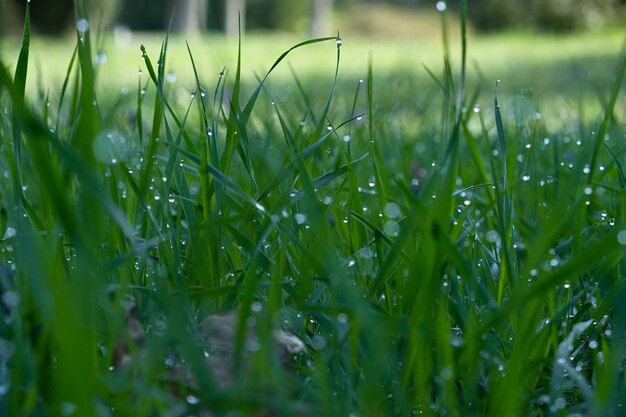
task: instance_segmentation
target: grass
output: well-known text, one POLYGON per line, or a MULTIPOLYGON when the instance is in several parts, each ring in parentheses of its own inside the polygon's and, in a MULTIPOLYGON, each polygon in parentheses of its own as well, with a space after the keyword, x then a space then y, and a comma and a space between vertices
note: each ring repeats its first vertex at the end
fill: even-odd
MULTIPOLYGON (((211 70, 194 41, 185 46, 165 36, 159 47, 147 45, 140 63, 123 67, 132 77, 118 84, 106 79, 89 31, 77 33, 76 48, 61 65, 68 70, 51 89, 31 87, 33 70, 28 20, 13 76, 0 64, 0 183, 0 248, 3 319, 0 323, 0 414, 14 416, 63 415, 237 415, 618 416, 623 414, 626 319, 624 273, 626 246, 624 88, 626 54, 602 43, 590 84, 597 100, 584 93, 551 100, 559 74, 516 82, 473 70, 462 17, 459 43, 447 44, 423 77, 380 59, 376 49, 360 75, 343 74, 346 50, 336 37, 308 40, 255 65, 241 59, 247 40, 227 47, 239 54, 223 76, 211 70), (276 340, 280 328, 304 341, 305 352, 289 355, 276 340), (328 72, 314 79, 298 67, 312 49, 328 72), (265 67, 254 80, 245 65, 265 67), (171 84, 170 69, 175 67, 180 79, 171 84)), ((485 40, 477 67, 488 69, 497 60, 485 40)), ((541 68, 520 52, 520 67, 541 68)), ((510 37, 494 41, 510 45, 510 37)))

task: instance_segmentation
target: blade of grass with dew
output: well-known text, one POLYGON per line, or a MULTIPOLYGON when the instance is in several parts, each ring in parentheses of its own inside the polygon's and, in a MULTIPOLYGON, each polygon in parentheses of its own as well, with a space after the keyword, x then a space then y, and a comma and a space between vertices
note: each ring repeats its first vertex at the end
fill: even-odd
POLYGON ((604 110, 604 116, 596 135, 591 154, 591 158, 589 165, 588 184, 591 184, 596 171, 598 155, 609 127, 610 121, 612 120, 615 108, 620 92, 620 88, 626 74, 626 38, 624 39, 621 55, 616 69, 614 75, 612 86, 610 93, 609 100, 604 110))
MULTIPOLYGON (((201 114, 200 120, 201 124, 200 131, 203 132, 202 151, 201 156, 204 168, 210 161, 213 166, 220 169, 216 138, 213 135, 211 125, 209 124, 205 102, 205 94, 202 89, 199 79, 194 59, 189 44, 187 43, 187 49, 191 61, 196 84, 197 91, 200 96, 198 104, 201 114)), ((210 219, 211 205, 210 180, 208 177, 208 171, 203 169, 201 179, 201 192, 203 216, 204 220, 210 219)), ((215 189, 216 195, 216 204, 218 208, 222 205, 222 196, 220 186, 215 189)))
POLYGON ((511 246, 510 237, 512 233, 512 207, 509 183, 509 176, 507 162, 507 156, 506 141, 500 108, 497 96, 497 90, 499 80, 496 84, 496 91, 494 94, 494 103, 496 127, 503 164, 503 179, 502 186, 503 190, 502 197, 502 209, 500 219, 500 233, 502 241, 502 265, 500 267, 500 273, 498 281, 498 285, 497 304, 502 301, 504 294, 504 289, 508 282, 514 278, 514 267, 510 247, 511 246))
MULTIPOLYGON (((30 3, 26 3, 25 20, 21 47, 16 67, 14 81, 15 88, 18 94, 13 100, 19 100, 19 103, 23 103, 25 93, 28 68, 30 41, 30 3)), ((21 205, 23 184, 22 186, 22 152, 21 147, 22 133, 19 121, 14 115, 12 120, 13 134, 14 161, 11 165, 13 170, 13 177, 15 182, 14 189, 16 193, 15 200, 18 207, 21 205)))

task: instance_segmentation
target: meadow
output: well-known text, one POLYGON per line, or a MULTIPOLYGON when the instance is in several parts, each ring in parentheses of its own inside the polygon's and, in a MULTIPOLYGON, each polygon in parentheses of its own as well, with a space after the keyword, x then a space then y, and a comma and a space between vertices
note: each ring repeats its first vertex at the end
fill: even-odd
POLYGON ((525 33, 470 37, 462 15, 452 36, 444 13, 442 38, 379 42, 335 36, 310 40, 263 34, 233 39, 140 34, 124 41, 96 33, 80 18, 73 44, 31 37, 27 20, 23 39, 4 41, 0 69, 0 283, 3 318, 0 322, 0 415, 13 416, 513 416, 621 416, 625 414, 626 364, 626 203, 626 93, 622 84, 626 69, 626 52, 621 31, 538 37, 525 33))

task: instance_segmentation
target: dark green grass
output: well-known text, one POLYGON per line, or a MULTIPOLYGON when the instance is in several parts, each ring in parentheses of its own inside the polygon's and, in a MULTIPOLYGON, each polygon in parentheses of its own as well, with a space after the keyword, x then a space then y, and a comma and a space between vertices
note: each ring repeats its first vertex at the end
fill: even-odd
POLYGON ((466 76, 467 44, 463 20, 460 58, 445 46, 443 73, 432 72, 432 89, 398 97, 386 78, 378 79, 371 63, 367 77, 349 88, 337 84, 342 51, 339 36, 306 41, 285 52, 252 89, 243 84, 241 55, 234 68, 211 78, 197 71, 193 48, 188 47, 191 96, 176 96, 167 82, 168 37, 158 53, 144 48, 136 92, 101 103, 89 31, 77 33, 77 46, 56 104, 25 97, 29 42, 28 20, 14 77, 0 64, 0 163, 2 320, 0 324, 0 414, 14 416, 65 415, 197 415, 208 408, 216 415, 431 416, 618 416, 624 414, 626 318, 623 256, 626 251, 624 118, 615 105, 623 99, 624 51, 614 72, 612 88, 600 93, 603 112, 587 120, 566 119, 561 127, 549 127, 531 108, 531 95, 508 100, 494 81, 466 76), (233 354, 233 384, 226 387, 205 363, 207 347, 199 341, 199 324, 207 315, 237 310, 233 354), (290 52, 325 44, 337 70, 314 86, 294 73, 289 94, 269 80, 290 52), (308 352, 291 358, 293 371, 283 370, 271 340, 275 328, 285 328, 304 340, 308 352), (146 331, 145 342, 133 337, 130 317, 146 331), (247 328, 254 326, 260 345, 250 345, 247 328), (120 345, 128 351, 130 363, 117 362, 120 345), (191 378, 175 379, 173 369, 187 368, 191 378), (495 104, 478 103, 487 94, 495 104))

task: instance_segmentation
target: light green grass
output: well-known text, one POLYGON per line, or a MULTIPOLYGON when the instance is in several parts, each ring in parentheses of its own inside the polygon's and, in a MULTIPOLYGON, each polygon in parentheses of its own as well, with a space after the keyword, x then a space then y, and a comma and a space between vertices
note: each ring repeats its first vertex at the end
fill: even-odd
POLYGON ((618 34, 536 40, 526 35, 467 40, 463 28, 461 42, 374 46, 330 37, 300 43, 284 38, 244 37, 241 43, 216 39, 145 38, 143 60, 136 44, 126 50, 107 47, 107 63, 93 64, 100 45, 90 32, 78 34, 75 49, 24 38, 14 76, 0 64, 0 235, 2 302, 7 311, 0 325, 0 415, 186 416, 210 410, 216 415, 354 416, 618 416, 623 414, 626 316, 624 274, 626 246, 624 89, 621 84, 626 60, 618 34), (208 315, 236 310, 230 386, 206 364, 220 346, 208 346, 200 324, 208 315), (271 334, 281 327, 303 339, 308 351, 290 358, 290 371, 283 368, 271 334), (42 77, 38 88, 37 61, 53 72, 42 77), (554 99, 565 79, 576 83, 554 99), (573 62, 573 76, 561 71, 566 62, 573 62))

